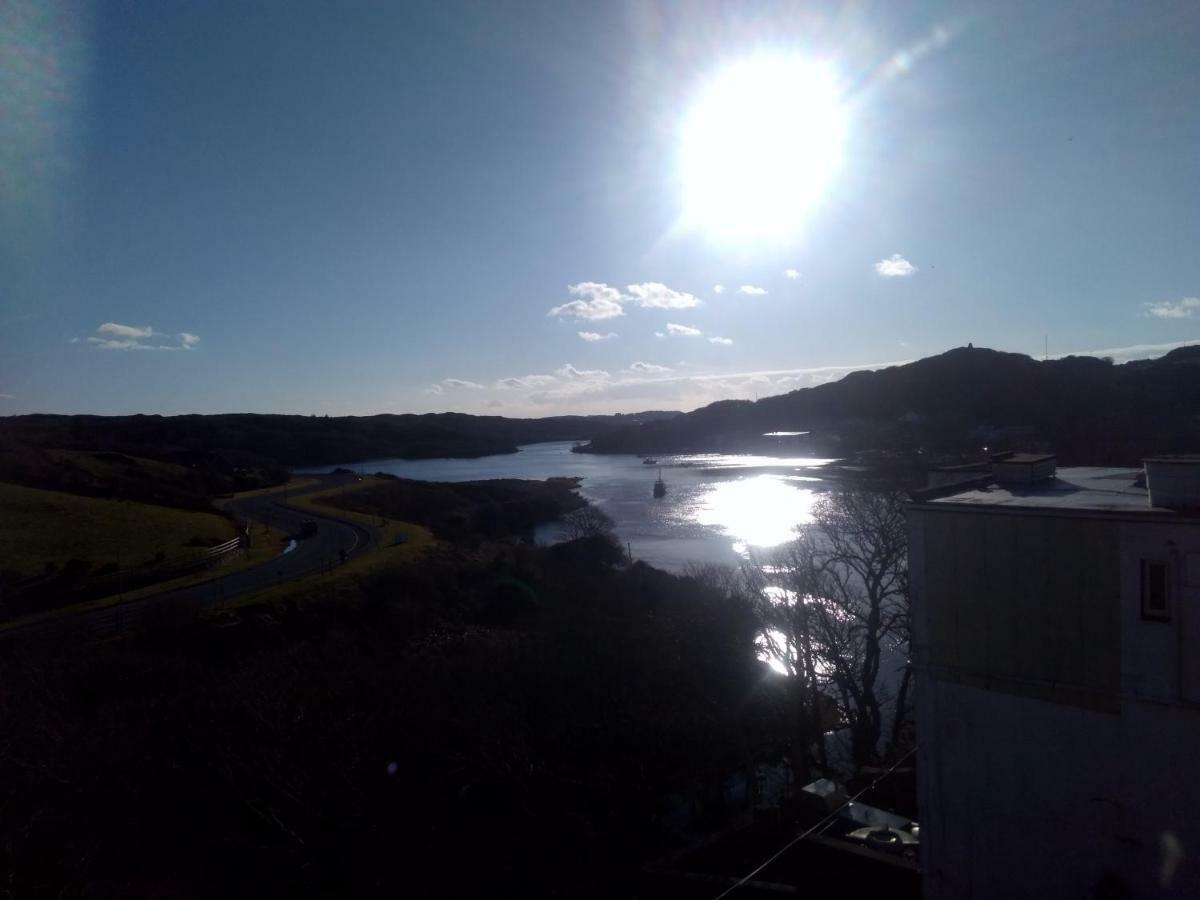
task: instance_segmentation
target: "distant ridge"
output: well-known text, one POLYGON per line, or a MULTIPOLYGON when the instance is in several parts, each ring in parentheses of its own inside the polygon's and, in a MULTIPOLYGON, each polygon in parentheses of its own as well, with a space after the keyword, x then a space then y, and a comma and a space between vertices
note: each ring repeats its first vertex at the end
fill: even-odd
POLYGON ((1025 355, 969 346, 882 370, 852 372, 839 381, 754 401, 721 401, 670 420, 628 425, 597 436, 584 450, 599 453, 637 452, 656 453, 737 449, 770 431, 810 430, 824 452, 843 454, 872 449, 915 450, 953 454, 979 448, 993 434, 1011 443, 1044 444, 1054 449, 1064 463, 1134 464, 1149 453, 1200 451, 1200 344, 1178 348, 1160 358, 1117 365, 1107 359, 1076 355, 1042 362, 1025 355))
POLYGON ((259 414, 98 416, 38 414, 0 418, 0 480, 25 481, 23 472, 40 464, 30 457, 50 449, 111 452, 209 470, 230 471, 255 466, 314 466, 383 458, 475 457, 515 451, 519 444, 557 440, 586 440, 625 424, 662 420, 680 413, 652 411, 637 414, 604 416, 560 416, 537 419, 519 419, 451 413, 339 417, 259 414))

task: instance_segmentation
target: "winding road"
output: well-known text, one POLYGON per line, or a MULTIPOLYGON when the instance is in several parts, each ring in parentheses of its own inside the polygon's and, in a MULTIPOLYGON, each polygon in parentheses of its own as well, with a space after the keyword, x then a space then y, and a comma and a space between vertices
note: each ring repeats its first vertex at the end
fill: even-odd
POLYGON ((288 499, 350 485, 357 477, 353 475, 313 476, 317 484, 232 499, 224 507, 240 521, 266 525, 279 534, 299 534, 305 520, 317 521, 318 529, 316 535, 295 541, 294 548, 257 565, 191 585, 163 591, 106 607, 34 621, 4 630, 2 637, 35 638, 61 634, 85 634, 91 637, 120 633, 150 620, 152 616, 191 613, 210 608, 241 594, 270 587, 334 568, 343 562, 342 550, 348 560, 370 549, 375 544, 375 537, 370 530, 357 524, 328 515, 294 509, 286 505, 288 499))

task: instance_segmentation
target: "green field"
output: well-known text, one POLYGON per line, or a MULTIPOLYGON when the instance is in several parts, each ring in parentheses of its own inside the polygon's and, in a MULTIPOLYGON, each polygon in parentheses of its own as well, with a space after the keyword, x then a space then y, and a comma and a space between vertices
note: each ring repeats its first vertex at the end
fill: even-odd
POLYGON ((122 570, 151 566, 161 552, 163 565, 196 559, 203 551, 202 547, 188 546, 189 540, 209 544, 223 542, 237 535, 232 522, 215 513, 195 512, 131 501, 109 500, 0 483, 0 568, 23 579, 43 573, 50 562, 60 569, 70 560, 83 560, 95 567, 113 565, 122 570))

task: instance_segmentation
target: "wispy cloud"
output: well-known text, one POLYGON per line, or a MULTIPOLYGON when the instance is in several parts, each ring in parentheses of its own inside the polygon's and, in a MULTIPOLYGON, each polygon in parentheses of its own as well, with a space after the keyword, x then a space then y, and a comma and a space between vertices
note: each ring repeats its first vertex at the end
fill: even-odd
POLYGON ((752 285, 743 285, 738 288, 738 293, 745 295, 756 296, 766 295, 769 292, 764 288, 752 285))
POLYGON ((1156 358, 1181 347, 1199 345, 1200 340, 1186 340, 1180 341, 1152 344, 1138 344, 1121 347, 1084 350, 1061 354, 1052 354, 1050 358, 1061 358, 1072 355, 1080 356, 1111 357, 1117 364, 1135 360, 1156 358))
MULTIPOLYGON (((599 282, 582 282, 568 286, 569 293, 577 298, 550 309, 548 315, 555 317, 567 317, 589 321, 600 321, 625 315, 625 304, 648 309, 687 309, 702 305, 702 301, 691 293, 675 289, 659 282, 646 282, 626 285, 626 294, 607 284, 599 282)), ((584 336, 595 332, 579 332, 581 339, 596 340, 584 336)))
MULTIPOLYGON (((94 334, 87 337, 85 342, 97 349, 118 351, 139 350, 166 351, 193 350, 200 340, 198 335, 187 332, 179 332, 172 336, 156 331, 152 326, 134 326, 111 322, 103 322, 96 330, 94 334)), ((80 337, 73 337, 68 342, 74 344, 82 343, 80 337)))
POLYGON ((707 338, 710 343, 722 345, 732 345, 734 340, 724 337, 720 337, 715 336, 707 338))
POLYGON ((685 308, 691 308, 701 305, 701 300, 689 293, 675 290, 661 283, 655 282, 627 285, 631 301, 644 308, 676 309, 685 308))
POLYGON ((581 379, 586 380, 603 379, 609 377, 609 372, 602 370, 582 370, 569 363, 554 371, 555 374, 563 378, 570 379, 581 379))
POLYGON ((790 280, 797 280, 801 277, 801 273, 796 268, 789 268, 784 271, 784 277, 790 280))
POLYGON ((532 374, 527 376, 501 378, 496 383, 497 388, 503 390, 512 390, 546 386, 555 383, 556 379, 553 375, 539 374, 532 374))
POLYGON ((885 259, 881 260, 874 264, 874 269, 881 277, 909 277, 918 271, 917 267, 900 254, 896 253, 885 259))
POLYGON ((468 389, 473 390, 480 390, 484 388, 484 385, 473 381, 456 378, 444 378, 441 383, 446 386, 452 388, 468 389))
POLYGON ((724 293, 726 289, 723 284, 715 284, 712 289, 714 293, 719 295, 724 293))
POLYGON ((672 323, 667 323, 666 328, 667 334, 677 336, 699 336, 702 334, 701 330, 689 326, 672 323))
POLYGON ((444 391, 443 387, 439 384, 435 383, 426 388, 424 392, 435 395, 442 395, 444 391))
POLYGON ((576 332, 580 338, 587 342, 598 342, 612 339, 618 336, 616 333, 610 332, 602 334, 597 332, 583 331, 576 332))
POLYGON ((1200 297, 1188 297, 1175 302, 1167 301, 1143 304, 1143 316, 1165 319, 1182 319, 1200 317, 1200 297))
POLYGON ((624 311, 621 305, 621 294, 617 289, 603 283, 589 282, 582 282, 568 286, 569 293, 582 299, 573 300, 551 309, 547 315, 553 316, 570 317, 591 321, 608 319, 624 315, 624 311))
POLYGON ((13 394, 7 393, 0 393, 0 400, 11 400, 15 399, 13 394))
POLYGON ((628 371, 636 373, 649 374, 659 374, 671 371, 670 367, 640 361, 636 361, 628 367, 628 371))
POLYGON ((154 336, 157 334, 152 327, 147 326, 141 327, 125 325, 111 322, 105 322, 96 329, 97 334, 126 339, 140 339, 154 336))

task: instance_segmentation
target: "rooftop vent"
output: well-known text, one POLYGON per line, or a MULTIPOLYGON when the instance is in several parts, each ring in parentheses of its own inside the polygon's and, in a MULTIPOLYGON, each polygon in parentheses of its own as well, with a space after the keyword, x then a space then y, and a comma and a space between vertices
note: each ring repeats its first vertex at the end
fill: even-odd
POLYGON ((1144 459, 1145 477, 1151 506, 1183 510, 1200 510, 1200 455, 1166 456, 1144 459))
POLYGON ((998 484, 1031 484, 1053 478, 1056 471, 1056 456, 1052 454, 1013 453, 992 457, 992 477, 998 484))

